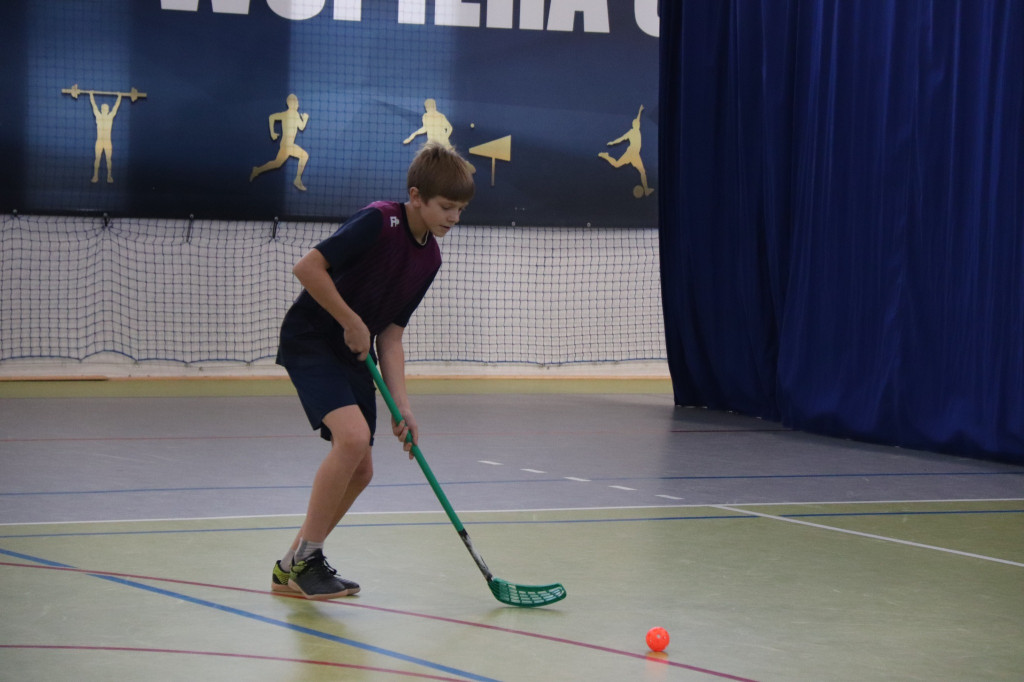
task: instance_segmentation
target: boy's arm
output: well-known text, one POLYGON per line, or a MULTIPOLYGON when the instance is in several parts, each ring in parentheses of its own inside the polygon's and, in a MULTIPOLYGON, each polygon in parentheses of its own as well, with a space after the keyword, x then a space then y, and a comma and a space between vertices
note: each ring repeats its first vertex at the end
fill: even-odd
POLYGON ((343 327, 346 345, 363 360, 369 351, 371 343, 369 330, 362 320, 345 301, 338 291, 328 270, 329 264, 321 252, 314 248, 299 260, 293 268, 293 273, 302 285, 314 299, 319 304, 343 327))
POLYGON ((395 424, 392 419, 393 432, 403 445, 404 449, 409 452, 413 443, 418 443, 418 427, 412 413, 406 386, 404 364, 404 348, 402 342, 404 327, 392 323, 377 336, 377 350, 382 376, 403 418, 403 423, 395 424), (405 443, 406 435, 412 432, 412 443, 405 443))

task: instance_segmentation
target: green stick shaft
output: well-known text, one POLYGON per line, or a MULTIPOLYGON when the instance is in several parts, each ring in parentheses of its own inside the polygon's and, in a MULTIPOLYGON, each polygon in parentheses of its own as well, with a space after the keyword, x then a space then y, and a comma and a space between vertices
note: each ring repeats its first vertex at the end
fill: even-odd
MULTIPOLYGON (((418 445, 413 444, 411 449, 412 453, 451 522, 460 535, 465 532, 462 524, 425 459, 418 445)), ((366 357, 365 362, 395 422, 401 422, 403 418, 377 366, 369 354, 366 357)), ((406 438, 407 442, 411 441, 412 435, 411 430, 406 438)))
MULTIPOLYGON (((492 593, 499 602, 515 606, 530 607, 553 603, 565 598, 566 594, 565 588, 559 584, 540 586, 516 585, 494 577, 481 556, 474 547, 469 536, 447 498, 417 445, 413 442, 411 451, 450 520, 487 582, 492 593)), ((402 416, 391 395, 376 364, 371 356, 367 355, 365 363, 385 401, 395 422, 401 422, 402 416)), ((407 435, 406 442, 410 442, 412 438, 411 432, 407 435)))

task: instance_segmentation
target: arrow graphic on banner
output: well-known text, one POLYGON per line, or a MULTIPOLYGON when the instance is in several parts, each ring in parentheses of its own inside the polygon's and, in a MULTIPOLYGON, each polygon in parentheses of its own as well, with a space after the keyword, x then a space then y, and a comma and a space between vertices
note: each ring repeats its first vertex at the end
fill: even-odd
POLYGON ((508 135, 470 148, 469 153, 475 155, 491 159, 491 186, 495 186, 495 168, 497 160, 510 161, 511 157, 511 135, 508 135))

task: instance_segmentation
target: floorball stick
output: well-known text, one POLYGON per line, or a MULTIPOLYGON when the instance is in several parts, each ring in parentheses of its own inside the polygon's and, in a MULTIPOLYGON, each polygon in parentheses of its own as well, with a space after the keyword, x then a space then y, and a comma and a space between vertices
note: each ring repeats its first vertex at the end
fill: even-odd
MULTIPOLYGON (((537 585, 519 585, 494 577, 472 543, 468 533, 455 512, 426 461, 418 445, 412 444, 411 451, 451 522, 485 578, 492 593, 497 600, 505 604, 522 607, 536 607, 554 603, 566 598, 566 590, 561 584, 537 585)), ((365 362, 396 423, 401 422, 402 417, 372 357, 367 355, 365 362)), ((412 439, 411 431, 407 437, 407 442, 412 439)))

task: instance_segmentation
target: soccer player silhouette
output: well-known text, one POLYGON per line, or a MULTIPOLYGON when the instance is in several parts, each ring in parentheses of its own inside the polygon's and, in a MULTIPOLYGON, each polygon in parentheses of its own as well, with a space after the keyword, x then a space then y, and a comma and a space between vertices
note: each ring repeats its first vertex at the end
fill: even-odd
POLYGON ((601 152, 597 155, 611 164, 615 169, 628 164, 633 166, 640 174, 641 184, 634 187, 633 193, 636 198, 648 196, 655 191, 648 186, 646 172, 640 155, 641 145, 640 118, 644 108, 642 104, 637 115, 633 121, 631 129, 620 137, 607 143, 607 146, 613 146, 628 141, 628 146, 622 155, 617 160, 606 152, 601 152))

